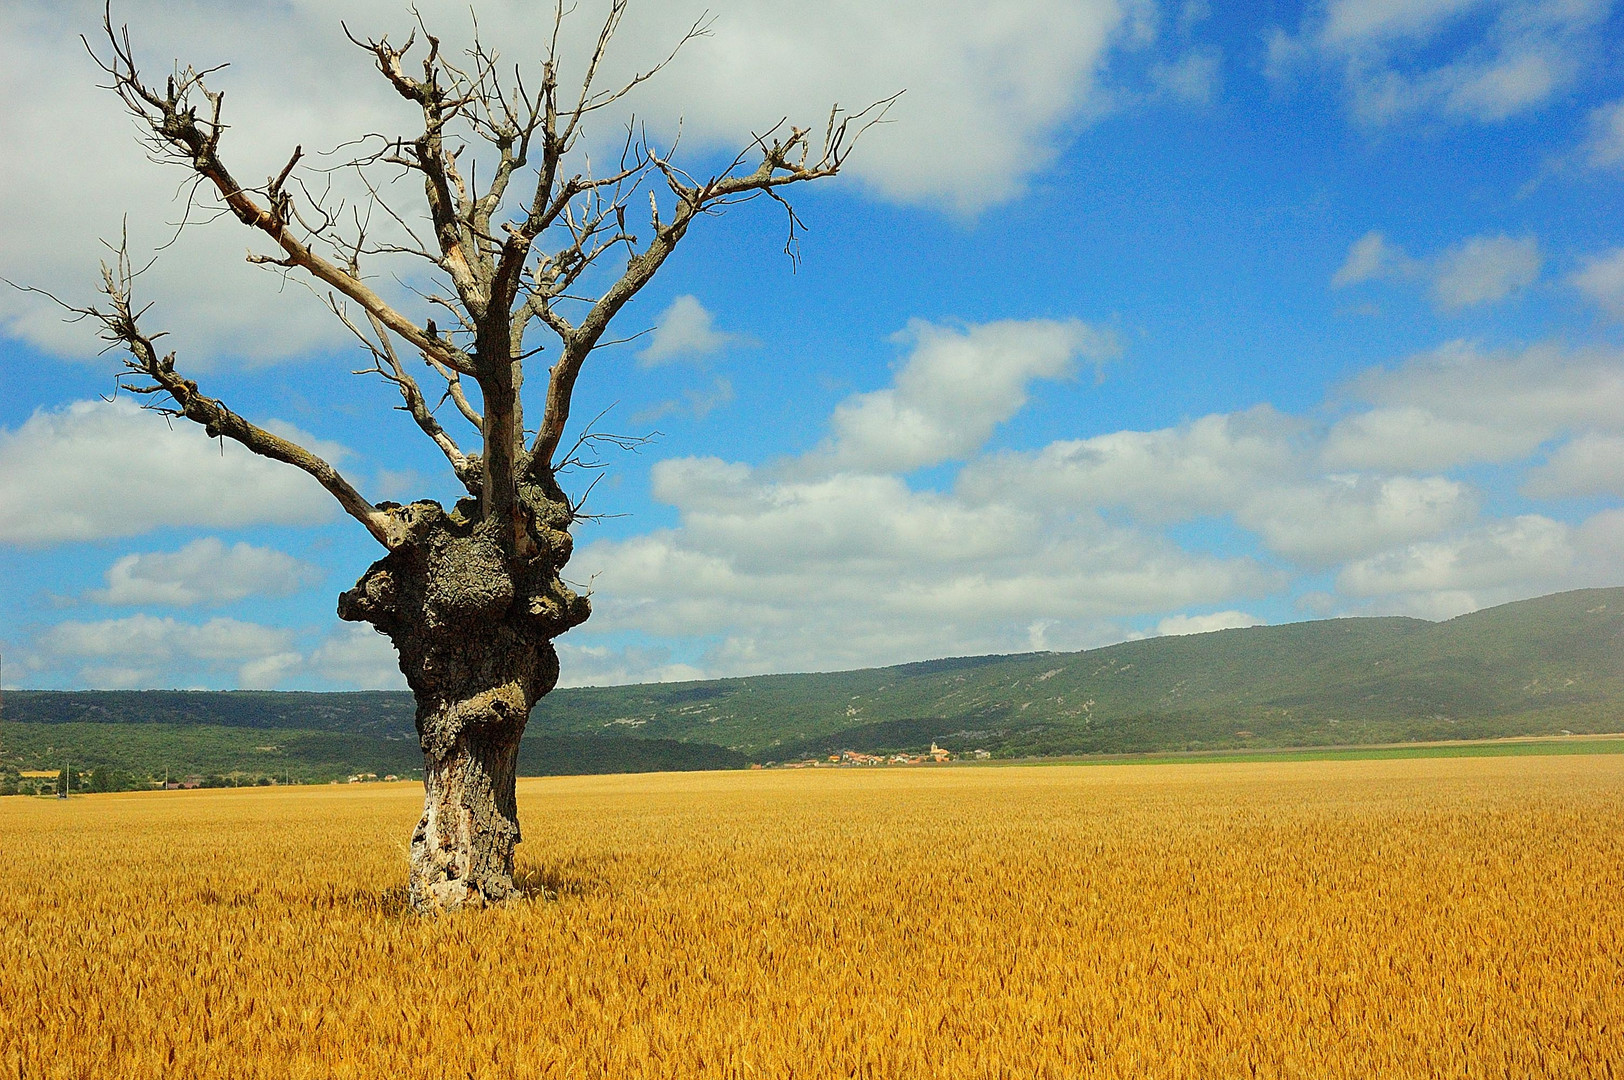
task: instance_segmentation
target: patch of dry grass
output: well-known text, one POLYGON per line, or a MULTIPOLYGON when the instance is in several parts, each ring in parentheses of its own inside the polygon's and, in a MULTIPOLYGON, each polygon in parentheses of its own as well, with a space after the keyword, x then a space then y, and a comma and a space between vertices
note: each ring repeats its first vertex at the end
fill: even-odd
POLYGON ((421 793, 405 785, 0 800, 0 1077, 1229 1077, 1612 1076, 1624 1058, 1624 756, 1053 768, 765 772, 522 781, 521 879, 538 899, 497 911, 423 921, 401 913, 398 889, 421 793))

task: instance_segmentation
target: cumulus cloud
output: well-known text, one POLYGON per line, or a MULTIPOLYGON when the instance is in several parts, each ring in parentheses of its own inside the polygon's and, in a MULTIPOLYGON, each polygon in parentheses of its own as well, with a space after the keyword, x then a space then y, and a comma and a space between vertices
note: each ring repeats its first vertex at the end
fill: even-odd
POLYGON ((163 606, 182 607, 228 604, 254 595, 279 596, 292 594, 319 583, 324 575, 320 568, 277 551, 240 542, 228 547, 215 536, 192 541, 177 551, 129 554, 116 561, 106 572, 106 587, 84 594, 91 601, 110 606, 163 606))
POLYGON ((1294 34, 1278 28, 1270 37, 1268 71, 1279 78, 1301 64, 1316 62, 1341 70, 1353 113, 1366 123, 1383 124, 1419 114, 1486 123, 1495 123, 1540 107, 1576 82, 1597 60, 1592 33, 1608 17, 1609 0, 1330 0, 1309 10, 1294 34))
POLYGON ((839 470, 901 472, 967 456, 981 447, 996 427, 1024 407, 1030 381, 1067 376, 1078 356, 1102 362, 1119 351, 1115 336, 1077 321, 1000 321, 961 329, 915 321, 904 335, 914 348, 889 388, 853 396, 838 406, 831 422, 832 436, 813 457, 815 465, 839 470))
POLYGON ((1534 346, 1518 351, 1486 352, 1466 342, 1454 342, 1415 357, 1393 370, 1377 369, 1353 379, 1344 392, 1375 407, 1339 421, 1329 432, 1323 455, 1328 466, 1397 471, 1513 461, 1528 455, 1543 443, 1567 433, 1590 430, 1617 431, 1624 425, 1624 354, 1603 347, 1568 351, 1553 345, 1534 346))
POLYGON ((1335 475, 1311 482, 1263 490, 1236 509, 1236 521, 1254 531, 1271 550, 1304 565, 1329 565, 1351 557, 1385 549, 1395 543, 1435 534, 1475 517, 1476 499, 1462 483, 1441 477, 1335 475))
POLYGON ((561 669, 560 686, 599 686, 654 682, 680 682, 707 678, 705 670, 690 664, 672 660, 670 649, 659 646, 640 646, 617 647, 575 644, 566 639, 557 643, 561 669))
POLYGON ((1163 619, 1156 625, 1156 635, 1161 636, 1178 636, 1208 633, 1226 629, 1241 628, 1263 625, 1265 621, 1242 611, 1229 610, 1203 615, 1193 615, 1180 614, 1163 619))
POLYGON ((1616 584, 1615 558, 1624 539, 1624 515, 1614 511, 1596 516, 1577 527, 1536 514, 1495 521, 1442 538, 1415 543, 1372 558, 1351 563, 1336 576, 1337 589, 1349 597, 1378 598, 1386 610, 1401 610, 1431 618, 1446 618, 1482 607, 1562 589, 1616 584))
POLYGON ((1435 304, 1443 311, 1452 313, 1505 299, 1537 282, 1544 260, 1537 239, 1530 237, 1515 238, 1503 235, 1472 237, 1430 259, 1415 259, 1388 241, 1380 232, 1371 231, 1352 245, 1344 262, 1332 278, 1332 288, 1342 288, 1378 279, 1407 279, 1427 282, 1435 304))
POLYGON ((1303 424, 1265 405, 1242 413, 1209 416, 1172 428, 1146 432, 1122 431, 1083 440, 1058 440, 1035 452, 1005 452, 972 462, 961 474, 957 490, 977 502, 1015 499, 1031 505, 1059 504, 1092 507, 1123 506, 1148 523, 1184 520, 1202 514, 1222 514, 1245 502, 1262 484, 1271 486, 1295 475, 1295 438, 1303 424))
POLYGON ((703 457, 658 462, 652 471, 653 495, 678 510, 680 525, 633 538, 586 545, 571 563, 599 584, 593 623, 571 646, 605 650, 580 655, 589 680, 618 680, 635 668, 650 677, 688 677, 696 670, 721 673, 892 662, 948 653, 1092 645, 1122 637, 1118 616, 1145 610, 1176 611, 1274 587, 1278 575, 1252 560, 1194 554, 1143 528, 1106 522, 1091 506, 1032 497, 1024 487, 966 483, 950 494, 916 489, 904 477, 912 468, 975 454, 997 424, 1023 407, 1031 379, 1062 377, 1078 357, 1108 355, 1115 342, 1079 324, 1038 321, 948 328, 916 323, 906 337, 912 347, 889 388, 855 395, 833 411, 830 438, 801 458, 758 466, 703 457), (593 634, 708 641, 703 656, 676 661, 643 650, 593 644, 593 634))
MULTIPOLYGON (((830 413, 828 438, 801 457, 757 464, 690 456, 656 462, 650 477, 655 498, 675 509, 675 525, 581 545, 571 572, 596 584, 594 619, 562 643, 569 683, 605 683, 857 666, 972 653, 1085 648, 1148 633, 1198 632, 1253 623, 1256 597, 1278 597, 1302 572, 1325 573, 1337 590, 1304 595, 1304 608, 1442 616, 1556 589, 1611 583, 1624 556, 1624 510, 1575 524, 1541 512, 1484 522, 1477 474, 1450 470, 1528 463, 1523 492, 1533 499, 1605 494, 1624 488, 1624 361, 1615 349, 1542 346, 1494 353, 1460 341, 1352 379, 1325 419, 1262 406, 1151 431, 1121 431, 1021 450, 984 451, 994 427, 1016 415, 1039 380, 1064 377, 1080 358, 1109 355, 1115 342, 1080 323, 1043 322, 911 326, 891 386, 850 396, 830 413), (1209 527, 1248 534, 1256 555, 1212 554, 1193 538, 1209 527), (947 490, 915 486, 912 469, 962 459, 947 490)), ((321 636, 225 620, 195 624, 144 616, 62 624, 39 639, 35 667, 81 685, 191 685, 204 678, 242 685, 400 686, 390 646, 367 627, 338 627, 321 636)), ((111 602, 206 603, 238 596, 220 581, 292 582, 300 573, 274 551, 212 542, 119 560, 96 598, 111 602)))
POLYGON ((1544 429, 1529 430, 1525 428, 1501 429, 1477 419, 1437 414, 1425 406, 1396 405, 1359 412, 1338 422, 1331 430, 1322 455, 1328 466, 1394 469, 1447 467, 1469 461, 1503 462, 1527 455, 1542 441, 1544 429))
POLYGON ((365 689, 405 689, 392 646, 370 627, 339 623, 324 631, 290 629, 223 617, 197 622, 143 613, 115 619, 62 621, 37 635, 22 653, 23 666, 33 678, 96 689, 194 688, 215 686, 260 689, 294 686, 365 689))
POLYGON ((1500 300, 1532 284, 1537 280, 1543 261, 1537 241, 1533 237, 1515 238, 1503 236, 1476 237, 1445 253, 1438 262, 1432 284, 1434 300, 1445 310, 1454 311, 1500 300))
POLYGON ((318 677, 322 682, 360 689, 406 689, 406 684, 399 668, 397 652, 387 638, 366 624, 342 624, 333 628, 324 639, 303 661, 300 667, 301 672, 318 677))
POLYGON ((0 542, 34 545, 132 536, 167 526, 238 527, 255 524, 310 524, 331 520, 337 506, 311 477, 284 464, 260 457, 231 442, 217 442, 189 423, 168 423, 125 402, 77 402, 59 409, 37 411, 17 429, 0 431, 0 542))
POLYGON ((1094 627, 1114 616, 1146 610, 1169 610, 1266 590, 1276 583, 1272 574, 1249 560, 1193 555, 1150 533, 1108 525, 1087 513, 1048 523, 1008 507, 977 514, 950 499, 848 474, 816 485, 751 476, 745 477, 740 509, 755 504, 759 515, 706 513, 680 506, 682 526, 625 541, 594 543, 577 555, 576 562, 593 570, 601 591, 594 617, 594 632, 629 631, 658 637, 723 639, 703 659, 711 674, 866 665, 977 651, 1005 651, 1029 647, 1032 620, 1046 620, 1046 647, 1098 645, 1094 627), (849 536, 825 518, 831 508, 861 527, 849 536))
POLYGON ((1624 436, 1587 432, 1557 447, 1543 464, 1531 470, 1521 490, 1526 495, 1537 498, 1579 497, 1597 495, 1624 496, 1624 436))
POLYGON ((1624 321, 1624 246, 1591 258, 1570 278, 1571 284, 1593 303, 1613 318, 1624 321))
POLYGON ((1465 486, 1448 478, 1315 473, 1312 435, 1303 423, 1265 406, 1240 414, 1214 415, 1174 428, 1148 432, 1119 432, 1087 440, 1055 442, 1037 452, 1002 454, 970 464, 961 475, 959 490, 967 497, 1028 506, 1123 507, 1142 523, 1172 522, 1224 515, 1255 534, 1268 549, 1299 564, 1323 565, 1385 549, 1395 543, 1432 535, 1472 517, 1476 499, 1465 486))
POLYGON ((140 614, 117 620, 61 622, 44 632, 35 643, 33 663, 75 670, 79 684, 92 688, 143 688, 162 685, 175 669, 224 675, 236 686, 253 689, 274 686, 299 662, 292 631, 226 618, 214 618, 202 624, 185 624, 172 618, 140 614))
POLYGON ((686 358, 698 358, 748 340, 746 336, 717 330, 711 313, 692 294, 676 297, 658 318, 648 346, 638 354, 641 366, 651 367, 686 358))
MULTIPOLYGON (((1108 107, 1098 82, 1112 46, 1136 25, 1122 0, 1033 0, 992 12, 971 0, 922 0, 878 5, 850 0, 794 5, 767 0, 738 0, 715 14, 709 35, 690 43, 652 85, 626 102, 663 139, 682 129, 686 162, 699 166, 720 151, 730 156, 779 116, 815 128, 834 102, 863 104, 908 90, 846 168, 848 178, 880 197, 970 214, 1020 194, 1028 177, 1050 164, 1071 131, 1108 107)), ((147 162, 115 97, 95 86, 102 80, 77 38, 96 33, 103 6, 91 0, 10 4, 0 9, 0 85, 15 104, 6 121, 10 151, 0 162, 0 230, 8 239, 0 273, 73 299, 90 295, 102 238, 117 236, 127 212, 132 250, 149 252, 168 240, 183 209, 174 192, 182 174, 147 162)), ((187 6, 131 0, 114 13, 128 24, 147 73, 162 75, 177 56, 201 67, 230 61, 214 80, 225 91, 229 132, 222 149, 238 177, 275 175, 295 145, 305 146, 312 168, 327 164, 317 153, 368 131, 403 132, 415 119, 362 54, 345 40, 339 21, 361 34, 406 33, 411 17, 393 0, 300 1, 266 8, 209 0, 187 6), (276 50, 245 48, 243 43, 270 40, 276 50)), ((174 341, 190 369, 221 357, 265 363, 342 344, 346 332, 301 289, 284 289, 242 258, 251 237, 233 220, 187 231, 142 280, 144 297, 161 300, 152 322, 178 332, 174 341)), ((625 21, 606 62, 604 81, 622 79, 662 57, 706 8, 700 0, 642 5, 625 21)), ((93 337, 32 297, 9 291, 0 295, 0 320, 9 333, 72 355, 94 353, 93 337)), ((479 6, 481 33, 514 63, 539 61, 548 9, 515 0, 492 0, 479 6)), ((563 79, 576 78, 604 7, 588 2, 566 23, 563 79)), ((470 34, 467 5, 433 0, 418 5, 453 53, 470 34)), ((380 260, 374 278, 404 302, 410 295, 394 285, 380 260)), ((392 191, 407 208, 422 196, 404 182, 392 191)), ((602 124, 603 151, 619 135, 618 121, 602 124)), ((418 270, 403 262, 397 271, 408 278, 418 270)))
MULTIPOLYGON (((1459 342, 1352 381, 1341 418, 1328 426, 1265 406, 1154 431, 1123 431, 1021 451, 979 452, 991 423, 1019 410, 1032 380, 1063 370, 1064 348, 1010 350, 1004 363, 968 360, 984 327, 952 329, 940 345, 919 335, 890 388, 853 396, 835 409, 828 441, 802 458, 759 467, 707 457, 667 460, 653 470, 655 496, 678 511, 679 525, 630 539, 589 545, 576 558, 603 590, 582 643, 623 635, 693 646, 684 659, 611 645, 581 660, 590 680, 838 667, 954 653, 1084 647, 1131 635, 1138 619, 1160 611, 1154 632, 1194 632, 1245 623, 1252 616, 1234 601, 1279 589, 1291 575, 1254 559, 1209 556, 1175 542, 1158 527, 1210 518, 1230 521, 1286 566, 1331 572, 1340 590, 1321 604, 1437 616, 1604 578, 1610 533, 1599 523, 1575 528, 1538 515, 1507 523, 1481 522, 1481 494, 1470 482, 1430 470, 1525 459, 1553 439, 1624 429, 1624 366, 1613 352, 1543 346, 1496 354, 1459 342), (909 408, 929 417, 958 415, 973 433, 961 443, 865 435, 878 402, 893 422, 909 408), (948 450, 966 459, 950 492, 915 489, 904 476, 917 462, 948 460, 948 450), (954 372, 999 371, 989 402, 973 405, 954 372)), ((1026 334, 1050 324, 1019 324, 1004 340, 1029 343, 1026 334)), ((1584 442, 1588 455, 1593 464, 1606 448, 1584 442)))

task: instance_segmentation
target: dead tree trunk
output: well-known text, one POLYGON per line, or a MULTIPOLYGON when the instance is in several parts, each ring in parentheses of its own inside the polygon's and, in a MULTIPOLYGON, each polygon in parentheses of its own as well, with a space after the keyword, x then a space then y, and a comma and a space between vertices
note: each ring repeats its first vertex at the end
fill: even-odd
POLYGON ((514 849, 520 838, 514 786, 519 745, 532 705, 555 686, 560 672, 552 638, 587 619, 590 604, 564 585, 558 574, 570 552, 570 536, 546 523, 567 520, 568 504, 538 498, 525 508, 528 530, 538 534, 534 553, 521 557, 506 549, 504 531, 496 520, 472 521, 473 499, 448 514, 430 501, 395 510, 406 538, 338 599, 342 619, 368 622, 391 638, 416 701, 416 724, 424 757, 425 806, 411 844, 410 897, 416 910, 447 909, 498 902, 511 897, 514 849))

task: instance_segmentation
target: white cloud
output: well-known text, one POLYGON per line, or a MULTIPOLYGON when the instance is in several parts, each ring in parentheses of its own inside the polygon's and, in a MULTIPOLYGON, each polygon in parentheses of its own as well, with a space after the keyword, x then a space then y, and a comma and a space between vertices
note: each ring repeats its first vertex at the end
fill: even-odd
POLYGON ((241 688, 262 688, 274 685, 299 661, 292 631, 219 617, 202 624, 186 624, 173 619, 140 614, 124 618, 92 622, 70 621, 55 625, 38 637, 33 650, 35 663, 76 670, 78 684, 92 688, 149 687, 164 684, 175 671, 223 673, 241 688))
POLYGON ((1403 252, 1389 244, 1380 232, 1373 231, 1368 233, 1353 244, 1342 266, 1332 278, 1332 288, 1339 288, 1393 275, 1409 261, 1403 252))
POLYGON ((1533 451, 1545 437, 1546 428, 1502 427, 1480 421, 1437 415, 1424 407, 1401 405, 1357 413, 1333 426, 1323 452, 1324 461, 1332 468, 1343 467, 1382 469, 1440 468, 1471 461, 1502 462, 1522 457, 1533 451))
MULTIPOLYGON (((853 173, 889 196, 973 211, 1019 193, 1027 175, 1052 159, 1058 125, 1102 107, 1095 99, 1097 75, 1115 38, 1135 31, 1128 5, 1106 0, 1045 0, 990 9, 971 0, 916 0, 880 5, 841 0, 813 5, 787 5, 767 0, 742 0, 720 12, 710 39, 680 59, 658 91, 666 117, 683 114, 686 129, 735 149, 767 118, 825 116, 831 103, 866 103, 907 88, 892 115, 894 122, 853 157, 853 173)), ((702 3, 675 3, 638 14, 648 22, 637 32, 645 54, 655 53, 653 42, 671 39, 703 9, 702 3)))
POLYGON ((1330 468, 1400 470, 1440 468, 1471 463, 1515 461, 1530 454, 1541 444, 1564 434, 1587 430, 1617 431, 1624 427, 1624 354, 1603 347, 1568 351, 1553 345, 1534 346, 1515 352, 1487 353, 1466 342, 1455 342, 1419 355, 1393 370, 1375 369, 1354 379, 1345 390, 1348 396, 1376 407, 1338 422, 1329 432, 1323 456, 1330 468))
POLYGON ((1624 165, 1624 99, 1598 107, 1590 115, 1590 132, 1584 147, 1584 155, 1589 165, 1595 168, 1610 168, 1624 165))
MULTIPOLYGON (((872 665, 944 655, 1029 648, 1032 621, 1045 620, 1047 648, 1104 643, 1094 635, 1102 620, 1127 613, 1174 609, 1268 589, 1275 578, 1248 560, 1194 556, 1157 537, 1080 515, 1070 521, 1043 523, 1009 507, 976 514, 936 496, 894 487, 832 493, 794 482, 766 483, 753 475, 746 480, 764 507, 760 518, 737 515, 724 520, 684 509, 682 526, 625 541, 590 544, 576 556, 576 564, 593 570, 599 587, 591 633, 631 632, 663 638, 725 640, 707 651, 704 666, 712 674, 872 665), (816 522, 834 505, 844 521, 861 521, 863 529, 848 537, 832 526, 807 539, 793 526, 816 522), (954 524, 980 530, 955 547, 954 524), (1015 523, 989 520, 1008 514, 1015 523)), ((845 476, 831 482, 838 487, 873 479, 845 476)))
POLYGON ((232 603, 252 595, 279 596, 292 594, 319 583, 324 575, 320 568, 278 551, 239 542, 228 548, 219 538, 209 537, 190 542, 177 551, 132 554, 122 557, 106 571, 106 588, 85 593, 88 600, 111 606, 168 606, 183 607, 232 603))
POLYGON ((1268 72, 1277 77, 1308 58, 1341 69, 1354 114, 1367 123, 1384 124, 1421 113, 1492 124, 1539 107, 1576 82, 1596 60, 1593 33, 1608 15, 1610 0, 1330 0, 1306 13, 1295 36, 1277 30, 1270 39, 1268 72))
POLYGON ((1619 560, 1624 554, 1624 510, 1604 511, 1575 526, 1535 514, 1485 523, 1454 535, 1411 545, 1347 566, 1337 577, 1338 588, 1347 596, 1364 599, 1364 611, 1402 613, 1429 618, 1448 618, 1476 609, 1567 589, 1617 585, 1619 560))
POLYGON ((1377 551, 1406 540, 1433 535, 1468 518, 1475 511, 1474 497, 1463 485, 1440 477, 1315 475, 1314 441, 1304 423, 1263 405, 1245 413, 1210 416, 1175 428, 1149 432, 1119 432, 1086 440, 1056 442, 1034 453, 1005 453, 972 463, 962 472, 959 489, 966 497, 1033 507, 1060 506, 1079 510, 1123 506, 1140 522, 1157 524, 1225 514, 1256 535, 1269 549, 1296 562, 1318 565, 1377 551))
POLYGON ((290 685, 368 689, 405 689, 392 645, 368 626, 336 623, 321 635, 227 618, 215 618, 199 623, 144 614, 106 620, 61 622, 39 633, 22 652, 28 671, 82 687, 146 689, 215 685, 261 689, 290 685))
POLYGON ((256 456, 234 443, 213 441, 188 420, 169 423, 128 403, 78 402, 60 409, 37 411, 16 430, 0 430, 0 541, 31 545, 132 536, 166 526, 239 527, 254 524, 309 524, 331 520, 337 506, 311 477, 285 464, 256 456))
MULTIPOLYGON (((76 304, 92 299, 105 239, 116 239, 127 220, 131 249, 140 256, 171 240, 182 214, 181 172, 147 162, 131 122, 86 53, 79 34, 95 41, 103 7, 83 0, 59 4, 25 3, 0 7, 0 88, 8 99, 31 102, 8 115, 7 139, 15 149, 0 159, 0 230, 8 239, 0 270, 10 280, 45 288, 76 304)), ((260 180, 276 172, 297 143, 312 151, 339 143, 342 131, 380 130, 384 96, 365 91, 353 57, 336 62, 336 48, 305 49, 287 14, 234 8, 223 3, 187 9, 150 2, 116 6, 114 17, 128 20, 149 74, 162 75, 181 54, 203 65, 230 60, 234 65, 220 76, 232 129, 223 145, 239 176, 260 180), (242 48, 241 41, 280 40, 279 60, 242 48), (288 95, 287 85, 331 87, 322 95, 288 95)), ((204 370, 220 356, 256 363, 302 355, 342 343, 345 332, 304 288, 284 288, 275 276, 243 260, 253 238, 235 220, 185 232, 139 280, 139 298, 158 302, 146 322, 150 330, 169 329, 183 371, 204 370)), ((58 308, 7 289, 0 297, 0 321, 7 333, 72 356, 93 357, 100 348, 87 324, 65 325, 58 308)))
MULTIPOLYGON (((1113 343, 1078 323, 1038 322, 951 327, 915 324, 891 387, 851 396, 831 413, 829 439, 802 457, 759 465, 688 456, 655 463, 653 495, 676 510, 677 525, 581 546, 571 572, 596 584, 594 619, 561 643, 570 684, 860 666, 955 654, 1091 647, 1136 634, 1197 632, 1254 621, 1255 598, 1280 595, 1300 568, 1328 571, 1338 593, 1303 596, 1307 608, 1444 616, 1548 590, 1611 582, 1624 558, 1624 511, 1607 511, 1578 526, 1541 514, 1484 523, 1474 484, 1437 471, 1482 463, 1517 464, 1554 445, 1546 461, 1526 473, 1525 495, 1540 498, 1618 491, 1624 444, 1624 364, 1616 350, 1541 346, 1497 354, 1458 342, 1351 381, 1332 424, 1262 406, 1154 431, 1126 431, 986 455, 986 437, 1023 407, 1034 380, 1065 375, 1078 355, 1103 355, 1113 343), (1255 558, 1207 553, 1200 538, 1206 529, 1248 532, 1265 554, 1255 558), (966 459, 949 491, 915 488, 907 471, 958 457, 966 459), (865 416, 878 400, 892 417, 914 413, 913 432, 894 437, 865 416)), ((40 638, 34 669, 72 673, 60 680, 99 685, 192 685, 205 676, 242 685, 401 685, 390 646, 367 627, 337 627, 322 638, 222 619, 200 625, 140 618, 63 624, 40 638)), ((231 573, 233 550, 196 544, 179 552, 127 557, 115 566, 102 599, 186 603, 222 579, 276 580, 277 554, 249 548, 231 573)))
POLYGON ((749 340, 743 335, 722 332, 715 328, 712 314, 691 294, 676 297, 657 320, 649 345, 638 354, 641 366, 652 367, 685 358, 698 358, 749 340))
POLYGON ((1248 500, 1258 487, 1295 475, 1293 438, 1301 424, 1265 405, 1244 413, 1210 416, 1170 429, 1147 432, 1123 431, 1084 440, 1058 440, 1036 452, 999 454, 973 462, 961 473, 958 489, 974 501, 1018 500, 1028 505, 1060 505, 1083 508, 1123 506, 1148 522, 1176 521, 1205 514, 1224 513, 1248 500))
POLYGON ((1024 489, 965 484, 952 494, 913 489, 901 474, 922 464, 974 453, 994 427, 1024 405, 1029 379, 1062 375, 1078 353, 1104 353, 1108 340, 1076 323, 995 323, 952 330, 917 323, 909 333, 914 347, 887 390, 856 395, 834 410, 831 439, 804 457, 759 468, 705 457, 658 462, 652 473, 654 497, 677 508, 681 525, 621 541, 598 541, 579 550, 571 566, 597 581, 594 619, 570 638, 585 669, 581 681, 620 681, 634 671, 648 677, 691 677, 702 666, 711 674, 875 664, 964 652, 1079 647, 1121 638, 1112 620, 1128 612, 1174 611, 1273 588, 1279 576, 1251 560, 1191 554, 1152 532, 1104 521, 1089 507, 1048 502, 1024 489), (624 635, 708 643, 700 656, 674 661, 665 653, 598 642, 624 635), (899 437, 874 419, 882 404, 887 417, 912 416, 899 437))
POLYGON ((1541 515, 1527 515, 1507 521, 1495 522, 1451 538, 1417 543, 1345 567, 1337 576, 1338 589, 1351 596, 1440 595, 1451 598, 1497 595, 1497 590, 1533 585, 1539 591, 1549 583, 1566 581, 1574 568, 1575 556, 1571 527, 1541 515))
POLYGON ((1624 321, 1624 246, 1591 258, 1569 279, 1571 283, 1593 303, 1615 319, 1624 321))
POLYGON ((1331 282, 1333 288, 1341 288, 1377 279, 1418 279, 1428 282, 1434 301, 1440 309, 1450 313, 1502 300, 1537 282, 1544 260, 1535 237, 1513 238, 1505 235, 1472 237, 1428 260, 1412 258, 1374 230, 1355 242, 1331 282))
MULTIPOLYGON (((1028 178, 1051 163, 1073 130, 1109 106, 1097 83, 1112 44, 1136 24, 1118 0, 1039 0, 991 9, 973 0, 913 0, 879 5, 852 0, 807 4, 739 0, 716 12, 710 35, 691 43, 657 81, 626 103, 667 139, 682 121, 684 161, 699 167, 719 150, 732 154, 780 117, 818 130, 832 103, 860 106, 906 89, 885 126, 871 130, 847 167, 849 178, 882 197, 970 214, 1021 194, 1028 178)), ((8 237, 0 273, 75 300, 90 297, 104 238, 117 236, 127 212, 132 249, 146 253, 166 241, 183 210, 175 194, 183 174, 148 162, 123 111, 77 39, 82 32, 94 41, 103 6, 94 0, 30 1, 0 7, 0 88, 14 104, 6 120, 9 151, 0 162, 0 233, 8 237)), ((343 39, 340 20, 361 35, 406 35, 412 19, 396 0, 301 1, 268 7, 209 0, 185 5, 132 0, 116 7, 149 74, 161 76, 177 56, 201 66, 231 62, 213 81, 227 92, 225 153, 237 176, 257 180, 277 173, 296 144, 313 155, 367 131, 403 131, 414 118, 360 51, 343 39), (274 51, 244 44, 275 40, 274 51)), ((243 262, 252 237, 233 220, 188 231, 142 280, 144 297, 160 301, 150 323, 172 330, 183 368, 195 371, 218 357, 266 362, 345 344, 345 332, 307 293, 243 262)), ((707 7, 701 0, 635 6, 609 54, 604 79, 619 79, 661 57, 707 7)), ((8 333, 73 355, 88 356, 97 348, 84 326, 65 327, 52 306, 8 289, 0 295, 0 322, 8 333)), ((489 0, 478 7, 482 32, 514 63, 539 61, 547 8, 514 0, 489 0)), ((573 79, 603 11, 597 2, 586 4, 567 22, 563 78, 573 79)), ((453 53, 469 36, 468 6, 446 0, 418 5, 453 53)), ((404 303, 416 302, 391 283, 390 264, 375 261, 374 277, 404 303)), ((602 150, 619 135, 619 117, 601 124, 602 150)), ((421 196, 404 182, 394 192, 407 208, 421 196)), ((410 278, 419 269, 401 262, 394 271, 410 278)))
POLYGON ((341 624, 334 627, 303 664, 302 670, 318 677, 325 683, 342 685, 360 689, 406 689, 406 684, 399 668, 397 653, 388 639, 366 624, 341 624))
POLYGON ((1236 521, 1254 531, 1270 549, 1304 565, 1326 565, 1382 549, 1406 540, 1434 535, 1475 517, 1476 501, 1464 485, 1442 477, 1369 477, 1346 475, 1326 477, 1315 482, 1263 490, 1236 510, 1236 521))
POLYGON ((1264 620, 1240 611, 1229 610, 1203 615, 1190 615, 1182 614, 1162 619, 1156 626, 1157 636, 1178 636, 1207 633, 1227 629, 1264 625, 1264 620))
POLYGON ((1537 280, 1543 261, 1537 241, 1531 237, 1517 239, 1503 236, 1475 237, 1440 257, 1433 281, 1433 295, 1438 305, 1449 312, 1500 300, 1532 284, 1537 280))
POLYGON ((707 678, 705 671, 693 665, 672 660, 669 649, 661 647, 612 647, 577 644, 565 639, 557 643, 561 668, 560 686, 598 686, 689 681, 707 678))
POLYGON ((1624 436, 1588 432, 1558 447, 1544 464, 1532 470, 1521 489, 1524 494, 1537 498, 1576 497, 1607 494, 1624 497, 1624 436))
POLYGON ((915 321, 904 336, 914 347, 890 388, 852 396, 837 407, 831 422, 834 434, 812 458, 815 467, 879 472, 904 471, 970 455, 988 439, 997 425, 1009 419, 1026 404, 1028 383, 1036 379, 1056 379, 1070 373, 1075 357, 1104 360, 1118 352, 1114 336, 1076 321, 1000 321, 959 329, 915 321))

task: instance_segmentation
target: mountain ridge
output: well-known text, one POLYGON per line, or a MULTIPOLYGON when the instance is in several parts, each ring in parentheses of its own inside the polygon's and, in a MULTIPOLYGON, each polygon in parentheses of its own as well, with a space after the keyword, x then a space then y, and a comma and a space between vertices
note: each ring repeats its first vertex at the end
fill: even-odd
MULTIPOLYGON (((850 749, 871 752, 918 748, 934 741, 955 750, 985 749, 998 756, 1339 745, 1624 730, 1624 588, 1577 590, 1486 608, 1439 623, 1399 616, 1328 619, 1123 642, 1090 650, 955 657, 841 672, 774 674, 688 682, 560 689, 537 704, 527 737, 624 739, 714 746, 764 762, 850 749)), ((7 691, 6 723, 148 723, 327 732, 397 743, 413 738, 411 697, 404 692, 7 691)))

